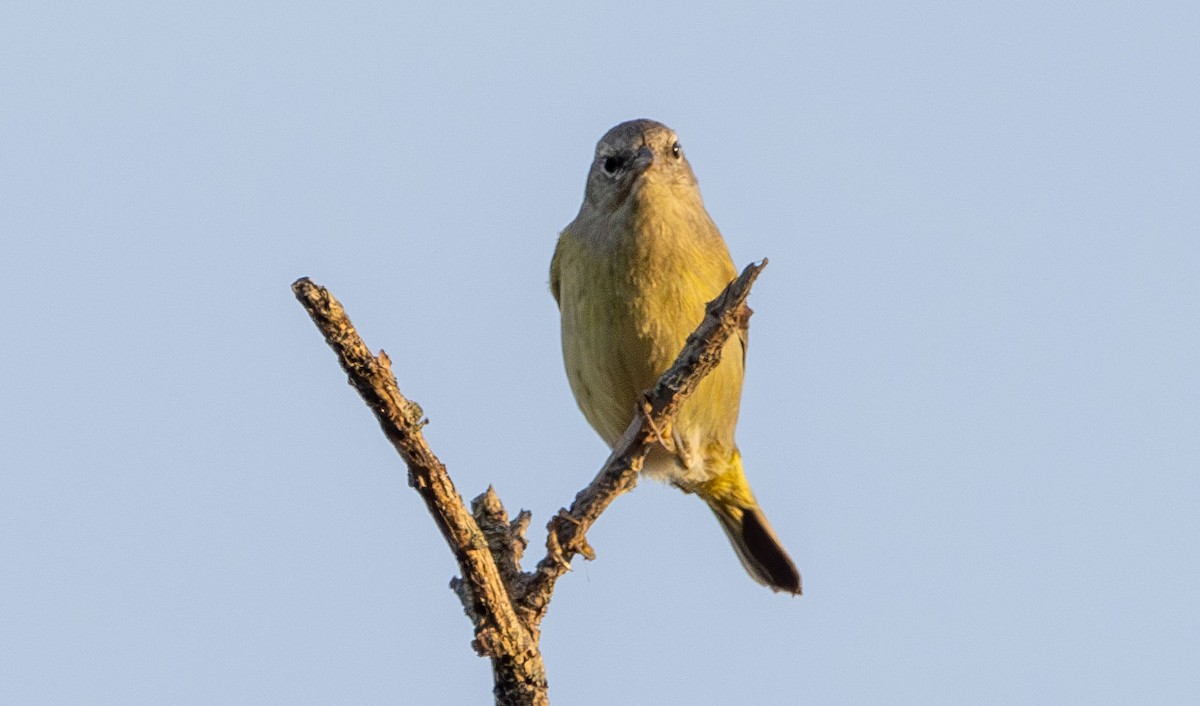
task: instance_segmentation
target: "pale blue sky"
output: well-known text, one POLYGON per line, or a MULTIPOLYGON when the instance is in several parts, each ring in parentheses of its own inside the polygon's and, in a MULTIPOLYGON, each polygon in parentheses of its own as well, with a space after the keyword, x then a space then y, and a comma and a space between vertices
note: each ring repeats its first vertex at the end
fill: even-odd
POLYGON ((533 542, 540 547, 545 520, 594 474, 606 452, 575 408, 560 363, 556 310, 545 281, 555 235, 576 214, 594 141, 617 121, 651 116, 677 129, 737 263, 771 257, 750 301, 755 311, 739 441, 760 499, 805 576, 804 598, 778 597, 749 581, 701 502, 650 482, 618 501, 590 535, 599 557, 560 582, 542 638, 555 704, 847 704, 1180 703, 1200 700, 1200 205, 1200 11, 1195 3, 712 3, 444 7, 444 3, 12 3, 0 9, 0 455, 0 702, 37 703, 489 703, 490 668, 469 650, 470 628, 447 584, 455 566, 394 454, 288 289, 305 274, 339 295, 370 345, 388 349, 404 390, 428 412, 428 438, 468 498, 493 482, 509 507, 534 511, 533 542))

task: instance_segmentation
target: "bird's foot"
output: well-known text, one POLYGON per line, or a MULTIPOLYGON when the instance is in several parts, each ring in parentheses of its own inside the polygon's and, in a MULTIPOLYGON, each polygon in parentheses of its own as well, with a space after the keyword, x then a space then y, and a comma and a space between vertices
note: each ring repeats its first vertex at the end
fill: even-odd
POLYGON ((648 393, 643 393, 641 404, 641 410, 648 425, 655 435, 655 441, 673 455, 677 455, 677 446, 673 429, 670 423, 660 426, 656 424, 653 418, 653 407, 649 399, 648 393))

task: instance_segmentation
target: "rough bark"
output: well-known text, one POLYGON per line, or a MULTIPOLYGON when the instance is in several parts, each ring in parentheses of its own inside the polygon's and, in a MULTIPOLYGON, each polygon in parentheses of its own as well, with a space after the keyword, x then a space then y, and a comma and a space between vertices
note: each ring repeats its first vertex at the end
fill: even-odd
POLYGON ((376 416, 384 432, 407 465, 409 483, 421 496, 459 565, 462 576, 450 581, 474 627, 473 649, 492 660, 495 702, 499 706, 540 706, 548 704, 547 681, 539 645, 540 629, 557 580, 570 569, 570 561, 577 555, 594 558, 585 533, 617 496, 633 488, 647 452, 658 439, 656 430, 669 428, 675 414, 702 378, 718 364, 725 341, 739 328, 746 326, 750 311, 744 304, 754 281, 768 261, 749 265, 706 310, 705 318, 689 339, 674 365, 662 376, 597 476, 577 495, 570 508, 561 510, 547 525, 546 553, 533 572, 522 572, 520 564, 531 514, 523 510, 511 521, 493 488, 473 500, 469 512, 444 466, 428 446, 420 430, 425 423, 421 407, 401 394, 385 352, 373 356, 354 328, 339 302, 325 289, 302 277, 291 288, 335 353, 353 385, 376 416))

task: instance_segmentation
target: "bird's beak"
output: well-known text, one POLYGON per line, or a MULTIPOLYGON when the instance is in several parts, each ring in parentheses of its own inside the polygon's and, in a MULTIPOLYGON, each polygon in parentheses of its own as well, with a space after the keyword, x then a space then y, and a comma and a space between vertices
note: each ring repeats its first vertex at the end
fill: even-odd
POLYGON ((654 163, 654 153, 649 147, 642 145, 635 153, 630 166, 630 171, 637 175, 644 173, 654 163))

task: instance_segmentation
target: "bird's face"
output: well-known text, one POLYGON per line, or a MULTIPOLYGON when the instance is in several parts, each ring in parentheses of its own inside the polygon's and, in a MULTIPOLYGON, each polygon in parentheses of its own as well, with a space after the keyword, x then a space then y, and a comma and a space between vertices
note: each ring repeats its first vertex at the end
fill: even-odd
POLYGON ((662 124, 651 120, 640 119, 619 124, 603 136, 597 145, 587 184, 586 202, 596 208, 611 212, 621 210, 647 195, 649 191, 677 192, 681 195, 690 194, 697 189, 696 179, 674 131, 662 124))

